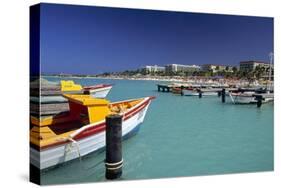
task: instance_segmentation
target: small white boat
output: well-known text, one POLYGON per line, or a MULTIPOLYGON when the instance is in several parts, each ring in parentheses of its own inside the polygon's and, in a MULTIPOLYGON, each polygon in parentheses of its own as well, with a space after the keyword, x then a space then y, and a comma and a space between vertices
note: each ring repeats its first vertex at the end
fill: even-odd
POLYGON ((256 101, 254 96, 255 92, 247 92, 241 93, 243 92, 235 93, 229 92, 229 96, 231 100, 234 104, 247 104, 254 103, 258 102, 256 101))
POLYGON ((105 98, 108 94, 112 88, 112 85, 110 84, 100 84, 98 85, 86 87, 83 87, 84 94, 88 94, 88 93, 92 96, 96 98, 105 98))
POLYGON ((122 130, 122 137, 127 138, 135 134, 139 129, 140 124, 144 121, 145 116, 151 101, 155 97, 148 97, 129 100, 112 103, 104 99, 93 98, 88 95, 68 95, 64 95, 69 101, 70 110, 68 114, 59 115, 42 119, 31 117, 30 142, 30 161, 32 165, 42 170, 83 156, 93 152, 97 151, 105 146, 105 117, 110 114, 115 113, 123 115, 122 130))
MULTIPOLYGON (((182 91, 184 96, 199 96, 199 91, 196 89, 183 89, 182 91)), ((206 91, 200 91, 202 92, 202 96, 217 96, 218 94, 218 93, 214 91, 210 91, 204 90, 206 91)))
POLYGON ((77 84, 70 80, 71 81, 66 81, 62 80, 60 84, 48 84, 52 82, 44 81, 43 87, 41 84, 40 93, 40 98, 38 95, 32 96, 31 94, 30 99, 31 102, 39 103, 66 103, 67 99, 62 96, 62 94, 87 94, 93 96, 91 97, 100 98, 105 98, 108 94, 112 88, 112 84, 98 84, 98 85, 82 87, 81 85, 77 84))
POLYGON ((268 84, 266 88, 245 89, 241 89, 237 91, 239 92, 229 92, 229 96, 231 100, 234 104, 249 104, 256 103, 258 102, 257 97, 261 97, 262 99, 262 103, 265 103, 270 102, 274 100, 273 85, 273 84, 271 81, 272 71, 273 53, 270 53, 269 56, 270 60, 269 71, 268 79, 267 81, 269 85, 268 84))
POLYGON ((229 92, 229 96, 231 100, 234 104, 252 104, 257 103, 256 97, 257 95, 261 95, 263 99, 262 102, 265 103, 270 102, 274 100, 274 95, 273 93, 269 93, 259 94, 255 92, 251 91, 247 91, 249 92, 241 92, 235 93, 229 92))
MULTIPOLYGON (((95 98, 105 98, 108 94, 112 88, 112 85, 108 84, 99 84, 101 85, 97 85, 84 87, 79 91, 70 91, 66 92, 62 91, 63 93, 76 94, 88 94, 95 98)), ((45 96, 43 94, 40 98, 40 103, 62 103, 67 102, 67 99, 61 95, 49 95, 45 96)), ((38 102, 39 99, 35 97, 31 97, 31 100, 35 101, 37 100, 38 102)))

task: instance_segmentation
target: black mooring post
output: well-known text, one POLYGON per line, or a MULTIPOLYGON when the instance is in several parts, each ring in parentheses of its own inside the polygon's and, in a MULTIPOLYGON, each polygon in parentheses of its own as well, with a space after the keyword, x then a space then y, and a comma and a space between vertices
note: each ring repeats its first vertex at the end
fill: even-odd
POLYGON ((198 90, 199 96, 199 98, 202 98, 202 93, 201 89, 198 90))
POLYGON ((222 99, 222 103, 225 103, 225 89, 223 87, 221 94, 222 99))
POLYGON ((158 84, 158 92, 160 92, 160 86, 158 84))
POLYGON ((181 96, 185 95, 184 94, 183 91, 184 87, 185 86, 181 85, 181 96))
POLYGON ((262 95, 258 95, 254 98, 257 100, 257 106, 259 109, 262 105, 262 99, 263 99, 262 95))
POLYGON ((221 91, 218 91, 218 97, 221 97, 221 91))
POLYGON ((123 159, 122 158, 122 116, 117 114, 113 115, 110 115, 106 117, 106 157, 105 162, 106 172, 105 177, 106 175, 106 179, 115 179, 119 178, 122 174, 123 159))

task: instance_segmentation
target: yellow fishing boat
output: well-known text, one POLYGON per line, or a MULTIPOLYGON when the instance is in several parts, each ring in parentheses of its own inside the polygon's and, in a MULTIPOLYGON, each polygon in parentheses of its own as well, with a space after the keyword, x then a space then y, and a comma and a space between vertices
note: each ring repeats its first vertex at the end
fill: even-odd
POLYGON ((154 97, 149 97, 134 99, 112 103, 105 99, 94 98, 89 95, 67 94, 62 95, 68 99, 70 110, 68 113, 42 118, 31 117, 30 141, 31 147, 31 164, 40 169, 44 169, 88 154, 104 147, 105 145, 105 117, 110 114, 118 113, 123 115, 122 132, 122 137, 127 137, 138 131, 140 125, 143 121, 150 103, 154 97))

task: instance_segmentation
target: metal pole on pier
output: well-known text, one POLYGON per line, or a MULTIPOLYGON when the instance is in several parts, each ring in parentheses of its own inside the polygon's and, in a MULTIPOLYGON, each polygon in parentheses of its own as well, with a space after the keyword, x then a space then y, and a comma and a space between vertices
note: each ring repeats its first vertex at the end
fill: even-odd
POLYGON ((269 74, 269 81, 271 81, 272 67, 273 57, 273 53, 272 51, 269 55, 270 61, 269 74))
POLYGON ((122 116, 117 114, 113 114, 115 115, 110 115, 106 117, 106 157, 105 161, 106 173, 105 172, 106 179, 116 179, 122 176, 122 171, 123 162, 122 155, 122 116))
POLYGON ((270 60, 269 69, 269 74, 268 78, 269 76, 267 84, 267 90, 271 91, 272 90, 271 86, 272 87, 271 83, 272 69, 273 55, 274 55, 272 51, 269 55, 270 60))
POLYGON ((221 97, 221 91, 218 91, 218 97, 221 97))
POLYGON ((199 98, 202 98, 202 93, 201 89, 198 90, 199 96, 199 98))
POLYGON ((222 99, 222 103, 225 103, 225 88, 223 88, 221 94, 222 99))
POLYGON ((184 94, 183 91, 184 87, 185 86, 181 85, 181 96, 185 95, 184 94))
POLYGON ((255 98, 256 101, 257 99, 257 106, 259 109, 262 105, 263 96, 261 95, 256 95, 255 98))

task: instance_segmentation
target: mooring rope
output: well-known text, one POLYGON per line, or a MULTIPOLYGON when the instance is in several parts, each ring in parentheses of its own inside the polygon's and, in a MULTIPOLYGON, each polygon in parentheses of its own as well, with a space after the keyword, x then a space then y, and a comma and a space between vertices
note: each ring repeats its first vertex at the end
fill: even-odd
POLYGON ((77 141, 70 137, 68 137, 68 140, 75 144, 79 158, 80 162, 81 160, 81 156, 79 144, 77 141))
POLYGON ((233 103, 235 104, 235 101, 234 100, 231 92, 229 92, 229 95, 233 103))

